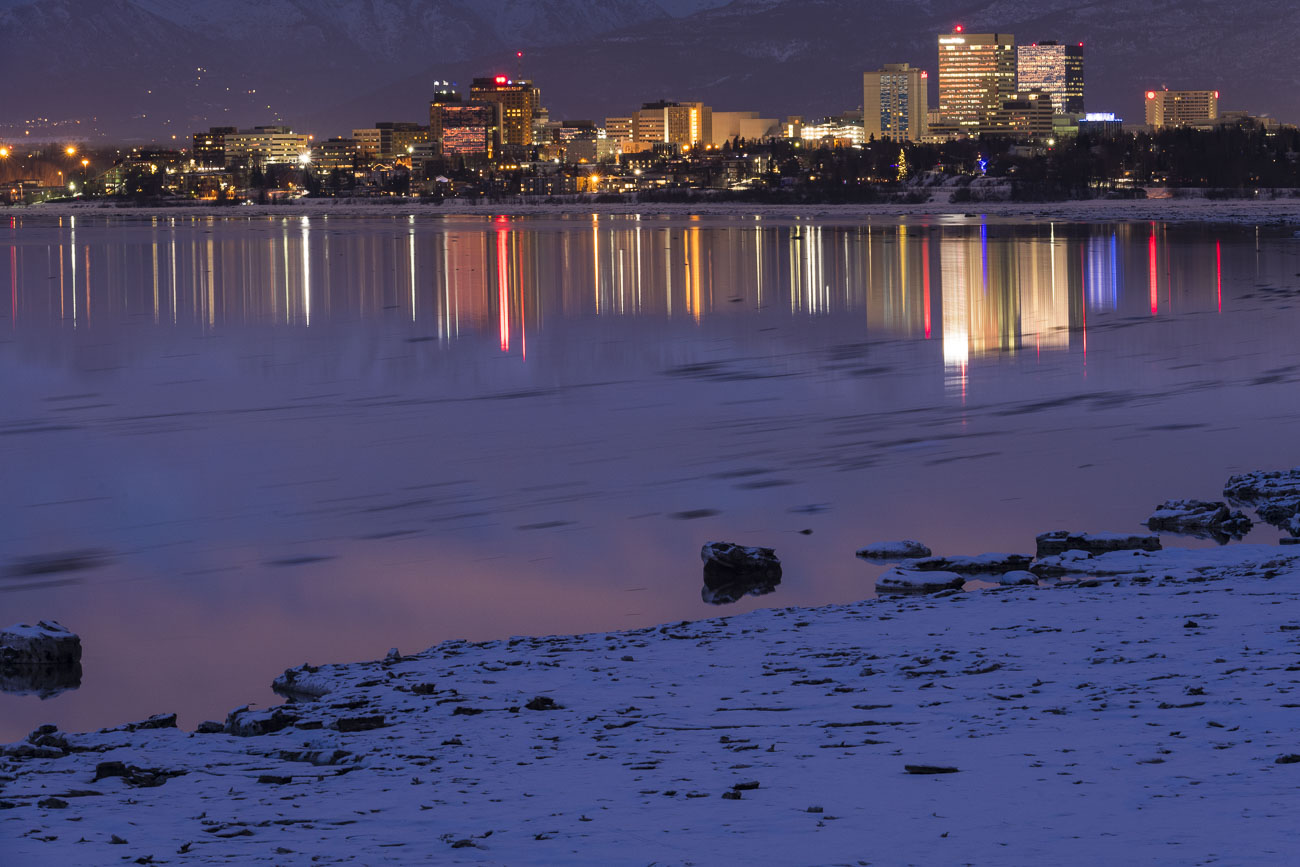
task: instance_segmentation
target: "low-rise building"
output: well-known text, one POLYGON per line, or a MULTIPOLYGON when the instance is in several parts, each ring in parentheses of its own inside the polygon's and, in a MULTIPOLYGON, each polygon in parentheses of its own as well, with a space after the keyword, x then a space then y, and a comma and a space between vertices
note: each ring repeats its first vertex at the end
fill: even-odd
POLYGON ((282 126, 259 126, 225 135, 225 165, 229 167, 250 168, 281 164, 303 163, 305 153, 309 159, 312 142, 312 135, 294 133, 292 129, 282 126))

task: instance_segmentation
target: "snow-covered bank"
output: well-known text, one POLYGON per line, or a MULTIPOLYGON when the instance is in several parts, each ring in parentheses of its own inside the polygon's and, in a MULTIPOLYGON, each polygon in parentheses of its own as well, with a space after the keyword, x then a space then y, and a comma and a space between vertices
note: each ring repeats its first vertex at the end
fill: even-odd
POLYGON ((638 215, 647 216, 759 216, 772 219, 809 219, 835 221, 862 221, 881 218, 920 221, 932 218, 965 217, 1014 222, 1202 222, 1247 225, 1300 225, 1300 198, 1221 200, 1198 198, 1157 198, 1140 200, 1104 199, 1042 203, 992 202, 968 203, 933 202, 922 204, 775 205, 729 202, 677 204, 657 203, 634 204, 583 202, 556 204, 475 204, 454 200, 441 205, 401 199, 342 200, 299 200, 279 205, 220 207, 213 205, 125 207, 98 201, 44 204, 6 209, 1 214, 12 216, 112 216, 122 218, 176 217, 246 218, 251 217, 395 216, 490 217, 495 215, 542 216, 638 215))
POLYGON ((806 609, 767 610, 729 618, 618 633, 442 645, 412 657, 294 670, 285 685, 315 700, 233 714, 226 729, 266 734, 187 734, 163 716, 135 729, 82 735, 41 732, 0 762, 0 835, 7 864, 195 863, 774 864, 1281 863, 1300 841, 1292 816, 1300 752, 1300 556, 1292 547, 1236 545, 1213 550, 1117 551, 1077 561, 1083 581, 806 609))

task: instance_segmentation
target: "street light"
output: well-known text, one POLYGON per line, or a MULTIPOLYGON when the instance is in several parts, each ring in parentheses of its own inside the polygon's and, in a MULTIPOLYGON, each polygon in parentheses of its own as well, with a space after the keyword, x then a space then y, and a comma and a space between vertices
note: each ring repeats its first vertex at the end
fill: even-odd
POLYGON ((70 145, 65 148, 65 154, 70 157, 76 156, 77 151, 76 146, 70 145))

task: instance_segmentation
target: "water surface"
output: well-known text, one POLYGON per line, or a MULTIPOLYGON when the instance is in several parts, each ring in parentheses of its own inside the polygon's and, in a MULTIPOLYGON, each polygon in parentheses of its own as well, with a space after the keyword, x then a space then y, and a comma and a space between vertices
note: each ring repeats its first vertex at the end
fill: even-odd
MULTIPOLYGON (((287 665, 380 657, 393 645, 409 653, 446 639, 617 629, 777 605, 813 605, 868 597, 877 570, 851 555, 869 541, 917 537, 941 553, 1033 550, 1033 535, 1049 529, 1132 530, 1166 497, 1215 497, 1230 472, 1296 464, 1300 241, 1247 229, 1153 225, 989 225, 974 217, 840 223, 746 218, 482 218, 34 219, 23 215, 0 222, 0 277, 11 297, 0 313, 0 440, 5 495, 0 507, 0 622, 56 618, 84 636, 83 686, 56 696, 0 695, 0 739, 13 739, 41 721, 87 729, 174 709, 188 726, 249 701, 274 702, 268 681, 287 665), (777 548, 785 577, 774 593, 717 608, 702 601, 699 547, 716 538, 777 548)), ((1166 544, 1214 544, 1167 536, 1166 544)))

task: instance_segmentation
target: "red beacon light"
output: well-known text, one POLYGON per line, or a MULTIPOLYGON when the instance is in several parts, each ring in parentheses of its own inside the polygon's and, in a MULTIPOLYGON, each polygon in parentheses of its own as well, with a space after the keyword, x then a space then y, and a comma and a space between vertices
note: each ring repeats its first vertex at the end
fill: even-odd
POLYGON ((1147 91, 1146 96, 1147 100, 1154 100, 1156 97, 1156 93, 1153 91, 1147 91))
POLYGON ((507 77, 503 75, 499 75, 495 77, 495 83, 499 85, 506 84, 508 81, 507 77))
POLYGON ((954 33, 960 33, 964 32, 964 26, 961 24, 956 24, 954 27, 954 33))
POLYGON ((1213 92, 1214 97, 1216 100, 1220 98, 1220 92, 1216 90, 1216 91, 1213 92))
POLYGON ((924 79, 928 79, 928 71, 921 71, 920 76, 920 78, 924 79))

